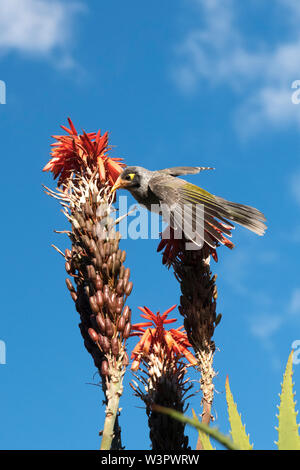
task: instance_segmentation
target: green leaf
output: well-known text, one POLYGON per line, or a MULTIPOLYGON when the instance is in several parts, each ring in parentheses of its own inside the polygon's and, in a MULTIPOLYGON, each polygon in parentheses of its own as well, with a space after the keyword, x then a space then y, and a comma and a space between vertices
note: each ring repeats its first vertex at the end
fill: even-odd
POLYGON ((189 425, 209 435, 214 439, 220 443, 229 450, 239 450, 239 447, 235 445, 229 437, 219 432, 216 427, 211 427, 201 422, 197 419, 190 418, 179 412, 169 408, 157 405, 153 405, 153 409, 154 411, 169 415, 171 417, 179 421, 189 425))
MULTIPOLYGON (((208 435, 204 432, 200 430, 198 430, 199 436, 199 438, 202 444, 203 448, 203 450, 215 450, 211 443, 208 435)), ((192 408, 192 411, 194 419, 200 422, 194 410, 192 408)))
POLYGON ((279 423, 278 428, 278 450, 300 450, 300 440, 297 421, 296 422, 297 413, 295 410, 295 405, 294 398, 292 377, 293 373, 292 367, 293 361, 293 350, 289 356, 283 380, 280 398, 279 412, 278 419, 279 423))
POLYGON ((229 419, 231 427, 231 435, 234 443, 242 450, 252 450, 253 446, 250 443, 249 439, 249 435, 246 434, 245 425, 242 423, 240 414, 238 413, 237 406, 233 400, 233 396, 230 389, 228 376, 227 376, 225 385, 229 419))

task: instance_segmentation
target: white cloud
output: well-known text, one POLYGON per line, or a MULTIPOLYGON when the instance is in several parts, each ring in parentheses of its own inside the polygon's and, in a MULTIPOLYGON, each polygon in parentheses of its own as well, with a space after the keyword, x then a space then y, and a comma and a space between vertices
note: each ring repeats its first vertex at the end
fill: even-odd
MULTIPOLYGON (((271 123, 279 126, 294 122, 300 123, 300 107, 291 102, 292 91, 291 86, 293 81, 300 78, 300 36, 298 25, 294 18, 300 19, 300 3, 295 1, 273 0, 279 10, 283 22, 289 31, 289 39, 284 42, 273 44, 259 38, 251 40, 251 48, 246 43, 248 38, 239 27, 235 12, 238 11, 239 0, 194 0, 200 6, 199 27, 191 30, 177 47, 178 63, 173 73, 174 80, 182 91, 189 93, 193 93, 202 81, 208 81, 210 86, 226 86, 231 88, 234 93, 240 93, 242 100, 242 105, 237 112, 236 123, 243 126, 241 130, 245 133, 255 131, 264 123, 271 123)), ((266 23, 271 20, 271 16, 266 19, 266 23)))
POLYGON ((81 8, 80 4, 75 2, 67 3, 60 0, 0 0, 1 9, 0 20, 0 52, 3 54, 15 51, 22 53, 43 56, 48 56, 56 52, 60 53, 63 63, 71 65, 74 64, 67 50, 70 43, 73 20, 74 16, 81 8))
POLYGON ((274 333, 276 333, 281 326, 283 322, 283 317, 269 314, 264 314, 251 319, 251 323, 250 327, 252 334, 262 340, 269 340, 274 333))

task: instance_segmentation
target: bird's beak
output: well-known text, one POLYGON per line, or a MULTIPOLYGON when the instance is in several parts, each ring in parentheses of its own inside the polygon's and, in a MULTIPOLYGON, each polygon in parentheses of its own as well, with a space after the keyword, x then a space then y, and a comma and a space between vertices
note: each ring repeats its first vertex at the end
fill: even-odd
POLYGON ((124 180, 119 176, 111 190, 111 193, 114 193, 117 189, 124 188, 125 188, 130 185, 131 182, 126 180, 124 180))

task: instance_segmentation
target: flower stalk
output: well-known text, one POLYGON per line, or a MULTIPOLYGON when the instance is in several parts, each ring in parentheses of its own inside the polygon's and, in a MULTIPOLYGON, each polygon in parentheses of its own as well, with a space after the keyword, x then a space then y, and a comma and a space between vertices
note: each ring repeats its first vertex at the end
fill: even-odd
POLYGON ((138 397, 142 399, 146 406, 146 410, 150 432, 150 438, 153 451, 182 450, 188 449, 188 439, 184 432, 184 424, 169 417, 164 416, 153 409, 158 405, 168 407, 181 412, 186 410, 187 393, 192 386, 188 378, 186 378, 187 366, 183 359, 187 359, 190 364, 195 364, 196 360, 189 350, 190 345, 182 328, 166 330, 164 326, 177 320, 167 318, 168 313, 174 309, 175 305, 162 314, 155 314, 146 307, 139 309, 143 312, 142 317, 149 321, 132 326, 133 331, 132 336, 137 335, 140 339, 132 353, 133 362, 131 367, 138 382, 134 381, 131 385, 138 397))
POLYGON ((56 136, 52 158, 43 170, 51 171, 58 180, 58 187, 56 191, 46 188, 46 193, 60 201, 64 213, 71 225, 71 230, 66 232, 71 242, 71 250, 65 250, 65 268, 69 276, 65 281, 80 317, 79 327, 87 350, 91 355, 102 379, 102 387, 105 394, 106 410, 104 427, 102 434, 101 449, 122 449, 120 430, 118 422, 120 396, 123 390, 122 381, 129 361, 126 351, 126 342, 131 330, 131 310, 125 303, 134 286, 130 280, 130 270, 124 266, 127 253, 119 248, 120 235, 115 228, 115 222, 112 216, 114 212, 111 188, 121 171, 123 165, 119 159, 108 158, 108 138, 107 133, 101 136, 100 132, 79 135, 69 119, 70 129, 63 127, 70 135, 64 136, 56 136))
MULTIPOLYGON (((217 260, 217 254, 205 244, 201 250, 185 250, 185 240, 175 240, 171 233, 171 239, 162 239, 158 247, 158 251, 163 250, 163 263, 169 267, 173 266, 175 277, 179 281, 181 290, 180 305, 178 309, 184 320, 184 325, 188 339, 194 350, 194 353, 197 360, 197 367, 200 372, 200 385, 202 393, 202 423, 209 424, 214 419, 211 412, 214 394, 214 387, 213 380, 216 374, 213 367, 213 359, 216 347, 213 338, 214 331, 221 319, 221 314, 216 315, 216 302, 217 296, 216 275, 213 276, 210 269, 210 254, 217 260)), ((197 444, 197 449, 201 448, 201 444, 199 440, 197 444)))

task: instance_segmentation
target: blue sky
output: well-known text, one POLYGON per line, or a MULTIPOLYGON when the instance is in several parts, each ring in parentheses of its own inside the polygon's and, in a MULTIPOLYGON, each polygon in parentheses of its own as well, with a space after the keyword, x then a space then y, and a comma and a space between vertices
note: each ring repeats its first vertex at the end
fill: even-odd
MULTIPOLYGON (((120 1, 2 0, 0 19, 0 79, 6 83, 6 104, 0 104, 0 139, 2 170, 2 247, 0 339, 6 343, 6 365, 0 365, 0 449, 97 449, 103 419, 102 392, 96 385, 92 361, 83 346, 78 327, 79 320, 65 287, 63 259, 49 246, 54 243, 64 249, 68 241, 52 232, 67 225, 55 202, 42 193, 41 183, 54 186, 49 175, 40 172, 49 157, 50 135, 59 133, 59 127, 70 115, 77 128, 109 130, 111 143, 117 146, 113 155, 125 157, 127 164, 136 164, 153 169, 184 164, 216 167, 216 171, 191 177, 193 182, 227 199, 255 206, 264 212, 268 221, 268 231, 263 239, 238 227, 234 234, 235 251, 219 248, 219 263, 212 262, 212 270, 218 274, 218 311, 224 315, 215 335, 216 395, 214 407, 216 423, 224 433, 228 431, 224 394, 225 376, 229 375, 232 390, 255 448, 274 448, 278 395, 283 372, 293 341, 300 339, 300 282, 298 265, 300 240, 300 167, 299 158, 300 105, 292 104, 292 83, 300 78, 300 8, 297 0, 254 0, 241 3, 236 0, 177 0, 161 2, 120 1)), ((123 240, 122 247, 126 250, 135 286, 129 302, 137 321, 139 304, 161 311, 179 301, 179 287, 172 274, 163 267, 154 240, 123 240)), ((150 448, 143 406, 128 387, 132 374, 128 371, 125 378, 125 392, 121 402, 124 445, 129 449, 150 448)), ((295 390, 300 388, 300 365, 294 365, 295 390)), ((191 406, 199 411, 199 395, 191 400, 191 406)), ((194 448, 196 435, 189 431, 194 448)))

